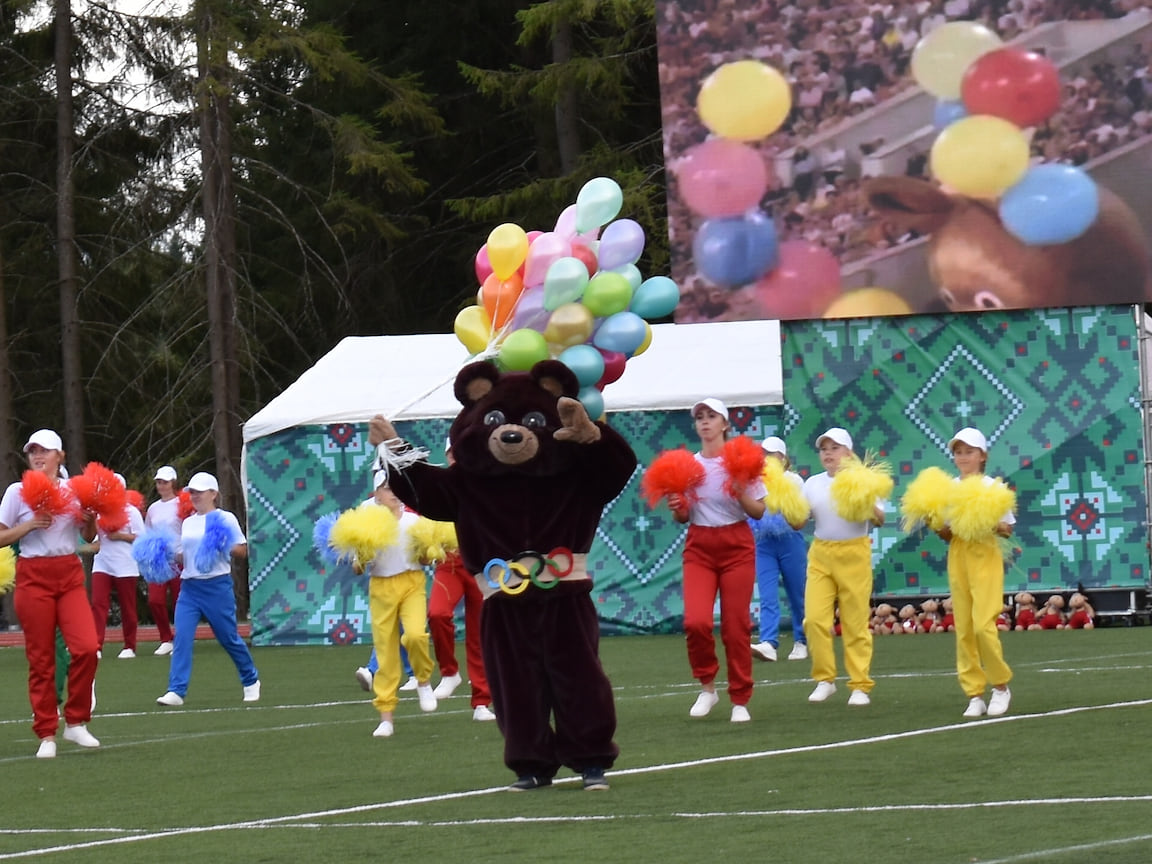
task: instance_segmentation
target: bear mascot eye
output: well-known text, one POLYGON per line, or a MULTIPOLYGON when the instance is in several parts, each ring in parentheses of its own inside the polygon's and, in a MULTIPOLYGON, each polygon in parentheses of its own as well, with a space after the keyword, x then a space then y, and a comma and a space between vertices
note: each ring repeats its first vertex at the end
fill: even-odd
POLYGON ((547 421, 543 413, 538 411, 528 412, 523 418, 521 425, 531 429, 544 429, 547 425, 547 421))
POLYGON ((485 414, 483 421, 486 426, 494 427, 504 425, 506 422, 506 418, 503 412, 499 410, 492 410, 485 414))

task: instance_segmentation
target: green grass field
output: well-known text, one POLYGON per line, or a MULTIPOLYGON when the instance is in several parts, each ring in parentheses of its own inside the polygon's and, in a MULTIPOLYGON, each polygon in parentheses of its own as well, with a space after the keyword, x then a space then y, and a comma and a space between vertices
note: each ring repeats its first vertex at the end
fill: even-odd
POLYGON ((621 753, 607 792, 584 792, 567 771, 553 788, 519 794, 503 791, 512 776, 502 765, 502 744, 496 724, 473 722, 464 686, 434 714, 421 714, 412 694, 404 694, 392 739, 371 738, 377 717, 351 674, 366 658, 367 648, 263 648, 254 652, 264 686, 262 702, 244 707, 232 663, 214 642, 198 642, 191 689, 183 709, 162 709, 153 702, 166 688, 168 662, 143 645, 136 661, 105 659, 98 674, 99 707, 90 728, 104 743, 94 752, 61 741, 56 760, 37 760, 30 725, 23 650, 0 649, 0 860, 130 862, 491 861, 711 862, 718 861, 822 862, 909 859, 929 862, 1152 861, 1152 627, 1112 629, 1004 634, 1006 657, 1015 669, 1012 712, 997 720, 962 721, 966 701, 955 682, 952 636, 884 637, 875 644, 873 705, 848 709, 844 684, 829 703, 810 706, 807 662, 757 663, 751 724, 730 724, 726 699, 704 720, 687 716, 696 692, 680 637, 626 637, 603 640, 602 656, 616 689, 621 753))

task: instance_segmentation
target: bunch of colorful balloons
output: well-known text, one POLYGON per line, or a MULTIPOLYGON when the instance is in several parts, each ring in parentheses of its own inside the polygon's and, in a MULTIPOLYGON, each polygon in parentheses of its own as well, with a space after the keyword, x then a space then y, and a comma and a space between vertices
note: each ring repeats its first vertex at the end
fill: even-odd
POLYGON ((644 251, 645 233, 634 219, 616 219, 623 202, 622 190, 612 178, 599 177, 586 182, 574 203, 563 210, 551 232, 527 231, 512 222, 495 227, 475 257, 475 270, 480 286, 476 304, 463 309, 455 318, 454 333, 472 354, 491 356, 505 370, 526 370, 542 359, 556 358, 573 370, 581 386, 579 398, 592 418, 604 415, 603 388, 621 378, 628 359, 646 351, 653 335, 649 321, 671 315, 679 301, 679 287, 667 276, 644 278, 636 264, 644 251))
POLYGON ((1040 53, 1004 46, 996 34, 977 22, 955 21, 935 29, 916 44, 911 61, 912 73, 918 84, 938 99, 933 121, 939 131, 930 153, 930 167, 937 180, 954 192, 978 198, 998 200, 1000 218, 1006 229, 1027 246, 1066 243, 1086 232, 1097 219, 1100 198, 1094 181, 1080 168, 1063 164, 1031 164, 1030 135, 1025 131, 1049 119, 1061 106, 1061 86, 1057 68, 1040 53))
POLYGON ((821 246, 801 240, 779 241, 774 220, 760 209, 760 201, 775 180, 764 157, 748 143, 765 138, 779 129, 792 109, 790 84, 778 70, 756 60, 742 60, 721 65, 703 81, 697 100, 698 117, 713 137, 689 149, 673 168, 681 197, 688 208, 703 219, 693 239, 693 261, 697 270, 713 284, 733 288, 756 283, 756 291, 767 314, 785 319, 818 315, 840 292, 840 265, 834 256, 821 246))

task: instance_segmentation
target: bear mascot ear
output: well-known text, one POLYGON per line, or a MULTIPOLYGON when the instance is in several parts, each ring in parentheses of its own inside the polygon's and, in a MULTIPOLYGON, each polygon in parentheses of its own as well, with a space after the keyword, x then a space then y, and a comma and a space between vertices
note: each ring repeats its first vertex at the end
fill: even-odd
POLYGON ((879 217, 903 230, 912 230, 925 235, 933 233, 948 220, 957 202, 930 182, 908 177, 878 177, 867 179, 862 186, 869 205, 879 217))
POLYGON ((536 384, 558 398, 565 396, 576 398, 579 392, 579 382, 574 373, 568 366, 557 360, 544 360, 535 364, 529 372, 536 384))
POLYGON ((492 361, 478 361, 464 366, 459 372, 454 383, 454 394, 456 398, 463 406, 467 407, 475 403, 491 391, 500 377, 500 371, 492 361))

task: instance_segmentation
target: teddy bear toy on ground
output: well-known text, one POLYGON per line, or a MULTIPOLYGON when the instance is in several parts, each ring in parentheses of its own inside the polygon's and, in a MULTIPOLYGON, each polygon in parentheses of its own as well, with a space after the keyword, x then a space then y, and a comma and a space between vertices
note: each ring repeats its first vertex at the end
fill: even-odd
POLYGON ((1024 591, 1015 594, 1016 613, 1014 630, 1023 631, 1041 629, 1037 619, 1035 599, 1031 593, 1024 591))
POLYGON ((1052 595, 1048 599, 1038 618, 1039 630, 1065 629, 1065 616, 1063 611, 1065 606, 1064 598, 1060 595, 1052 595))
POLYGON ((920 625, 923 633, 928 633, 943 632, 942 621, 939 602, 932 598, 922 601, 920 609, 920 625))
POLYGON ((944 598, 941 603, 944 613, 941 623, 942 630, 940 632, 955 632, 955 620, 953 610, 953 604, 950 596, 944 598))
POLYGON ((899 621, 895 613, 894 607, 887 603, 881 603, 876 608, 872 621, 872 630, 875 635, 891 635, 900 629, 899 625, 899 621))
POLYGON ((1093 607, 1089 604, 1086 597, 1081 593, 1077 592, 1072 595, 1068 604, 1070 612, 1065 629, 1094 629, 1094 621, 1095 615, 1093 607))
POLYGON ((996 621, 997 630, 1003 632, 1011 631, 1013 629, 1012 614, 1012 609, 1010 605, 1004 604, 1001 612, 996 621))
POLYGON ((898 614, 899 622, 899 626, 896 632, 904 634, 915 634, 924 632, 919 623, 916 613, 915 607, 911 604, 907 604, 902 606, 898 614))

